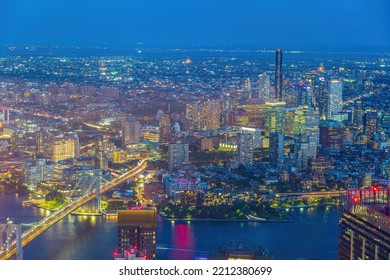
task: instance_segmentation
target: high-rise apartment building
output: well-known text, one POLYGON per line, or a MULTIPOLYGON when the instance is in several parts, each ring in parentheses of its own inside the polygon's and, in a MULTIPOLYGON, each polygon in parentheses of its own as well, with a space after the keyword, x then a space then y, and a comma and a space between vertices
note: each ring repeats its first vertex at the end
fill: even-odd
POLYGON ((253 148, 261 148, 262 146, 262 132, 260 129, 253 127, 247 127, 243 126, 245 127, 241 127, 241 133, 248 133, 253 135, 253 148))
POLYGON ((201 130, 216 130, 220 128, 220 112, 221 110, 219 101, 211 100, 207 100, 209 101, 204 102, 202 107, 201 120, 202 125, 201 126, 201 130))
POLYGON ((54 164, 50 163, 47 162, 45 158, 37 158, 33 164, 27 164, 25 170, 25 183, 32 186, 36 186, 39 182, 44 181, 46 181, 52 179, 53 177, 54 164))
POLYGON ((186 119, 188 120, 189 124, 189 130, 194 131, 202 130, 201 129, 201 116, 202 112, 201 103, 199 102, 192 102, 187 104, 186 105, 186 119))
POLYGON ((147 260, 154 260, 156 257, 156 208, 144 208, 146 209, 122 210, 118 210, 118 253, 122 254, 126 251, 138 250, 145 252, 147 260))
POLYGON ((170 171, 179 169, 183 167, 184 165, 189 164, 189 145, 190 144, 186 143, 176 142, 178 143, 173 143, 169 144, 168 151, 168 167, 170 171))
POLYGON ((52 160, 55 162, 68 159, 71 158, 76 158, 78 157, 80 152, 79 141, 77 134, 71 134, 73 135, 68 135, 60 137, 58 137, 53 140, 52 149, 52 160))
POLYGON ((263 72, 265 73, 259 75, 258 78, 259 85, 258 88, 258 99, 262 102, 260 103, 270 102, 270 76, 266 74, 268 73, 263 72))
POLYGON ((238 136, 238 162, 241 164, 253 164, 253 135, 247 132, 249 131, 243 129, 243 133, 240 133, 236 136, 238 136))
POLYGON ((164 144, 168 144, 171 141, 172 137, 172 127, 169 114, 163 114, 160 116, 159 123, 159 139, 160 143, 164 144))
POLYGON ((209 100, 204 102, 198 101, 186 104, 186 118, 189 122, 189 129, 193 131, 204 130, 215 130, 220 128, 221 124, 221 105, 219 101, 213 100, 209 100))
POLYGON ((269 145, 269 155, 271 163, 279 163, 282 161, 284 152, 284 135, 280 133, 276 132, 274 132, 270 134, 269 145))
POLYGON ((371 140, 376 132, 377 132, 378 122, 378 113, 375 111, 370 111, 372 112, 367 112, 364 117, 364 129, 367 139, 371 140))
POLYGON ((122 123, 122 147, 126 147, 127 144, 137 144, 140 142, 141 134, 141 127, 140 122, 136 120, 137 119, 133 116, 127 116, 125 120, 122 123))
POLYGON ((329 109, 327 108, 329 107, 328 100, 329 96, 328 95, 328 85, 327 81, 324 76, 320 76, 315 78, 313 83, 314 105, 317 109, 318 107, 320 118, 324 119, 328 118, 329 109))
POLYGON ((342 123, 337 121, 329 120, 323 120, 321 121, 320 122, 320 137, 319 141, 322 146, 326 148, 332 147, 335 148, 341 148, 342 144, 342 137, 344 128, 342 123))
POLYGON ((40 156, 44 157, 49 158, 52 156, 53 150, 52 152, 53 145, 53 141, 54 137, 51 133, 47 131, 42 130, 38 132, 37 131, 36 140, 36 156, 40 156))

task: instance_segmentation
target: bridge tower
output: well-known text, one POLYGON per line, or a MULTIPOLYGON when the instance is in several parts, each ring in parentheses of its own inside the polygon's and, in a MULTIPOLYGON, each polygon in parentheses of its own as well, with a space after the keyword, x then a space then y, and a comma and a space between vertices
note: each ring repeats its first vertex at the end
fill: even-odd
POLYGON ((22 232, 21 225, 15 225, 17 226, 16 229, 16 260, 23 260, 23 255, 22 238, 22 232))
POLYGON ((23 259, 22 238, 22 234, 21 225, 19 224, 13 224, 11 220, 6 224, 0 224, 0 256, 10 250, 12 244, 15 240, 16 246, 16 258, 17 260, 21 260, 23 259))
POLYGON ((94 214, 101 213, 101 194, 100 196, 101 178, 102 174, 101 169, 95 169, 93 170, 89 170, 82 173, 80 178, 79 185, 81 189, 81 195, 90 195, 95 193, 97 197, 89 202, 85 204, 76 211, 82 213, 94 214))

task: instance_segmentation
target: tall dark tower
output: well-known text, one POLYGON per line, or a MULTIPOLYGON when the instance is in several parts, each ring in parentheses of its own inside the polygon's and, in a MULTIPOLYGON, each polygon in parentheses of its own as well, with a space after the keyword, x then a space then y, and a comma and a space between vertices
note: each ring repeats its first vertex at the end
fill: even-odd
POLYGON ((275 93, 276 101, 277 101, 281 102, 283 97, 282 93, 283 91, 283 82, 282 63, 282 49, 277 49, 276 52, 275 74, 275 93))

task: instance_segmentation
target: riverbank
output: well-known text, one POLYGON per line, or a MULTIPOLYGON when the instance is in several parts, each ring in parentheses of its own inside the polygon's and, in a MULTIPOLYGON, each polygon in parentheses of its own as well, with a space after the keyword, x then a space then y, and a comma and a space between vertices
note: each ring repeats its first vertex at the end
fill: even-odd
MULTIPOLYGON (((43 206, 38 203, 34 203, 34 202, 29 200, 27 201, 23 201, 22 204, 23 206, 40 208, 41 209, 52 212, 59 210, 60 209, 53 209, 46 207, 43 206)), ((103 213, 88 213, 78 212, 74 212, 69 215, 80 216, 101 216, 106 215, 103 213)))
POLYGON ((22 204, 24 206, 30 207, 34 207, 42 209, 47 211, 54 212, 57 210, 46 207, 43 206, 38 203, 35 202, 31 200, 25 200, 27 201, 23 201, 22 204))
POLYGON ((314 208, 328 206, 337 206, 337 204, 329 203, 323 203, 325 204, 311 205, 297 205, 285 206, 275 207, 280 210, 289 209, 294 209, 305 208, 303 209, 310 208, 314 208))
POLYGON ((164 221, 185 222, 255 222, 259 223, 268 222, 291 222, 291 220, 287 220, 281 219, 282 220, 272 219, 263 219, 248 215, 245 219, 222 219, 202 218, 189 218, 191 219, 183 218, 168 218, 165 214, 164 212, 157 212, 164 221))

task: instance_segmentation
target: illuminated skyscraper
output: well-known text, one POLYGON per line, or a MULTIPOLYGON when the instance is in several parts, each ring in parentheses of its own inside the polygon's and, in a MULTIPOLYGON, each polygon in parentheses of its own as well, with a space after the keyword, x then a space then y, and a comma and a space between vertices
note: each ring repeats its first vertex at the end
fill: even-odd
POLYGON ((285 128, 286 108, 286 104, 283 102, 277 102, 273 103, 266 103, 266 131, 267 135, 270 135, 270 133, 276 132, 280 133, 284 135, 285 133, 285 128))
POLYGON ((284 135, 287 136, 294 136, 295 125, 296 113, 296 108, 286 108, 285 123, 285 131, 284 135))
POLYGON ((229 125, 229 117, 230 113, 234 110, 236 106, 234 100, 228 97, 223 97, 220 104, 221 104, 221 126, 225 126, 225 127, 229 125))
POLYGON ((156 258, 156 208, 147 208, 145 209, 123 210, 118 210, 118 253, 123 255, 124 251, 136 250, 144 251, 146 254, 146 259, 153 260, 156 258))
POLYGON ((328 97, 327 101, 328 105, 328 109, 327 116, 326 114, 327 119, 333 119, 334 116, 342 111, 342 88, 343 90, 342 82, 338 80, 332 80, 328 82, 328 97))
MULTIPOLYGON (((294 136, 296 140, 295 151, 296 160, 297 164, 296 167, 300 170, 305 170, 307 166, 309 158, 314 158, 317 154, 317 148, 319 144, 319 113, 311 108, 307 106, 301 106, 295 109, 294 124, 294 136)), ((324 129, 323 133, 327 133, 324 131, 330 131, 325 129, 324 129)))
POLYGON ((241 127, 241 132, 244 133, 248 133, 253 135, 253 148, 261 148, 262 146, 262 132, 260 129, 252 127, 241 127))
POLYGON ((141 134, 141 127, 140 122, 136 120, 134 116, 129 116, 123 121, 122 126, 122 147, 124 147, 128 144, 136 144, 140 142, 141 134))
POLYGON ((49 180, 53 178, 53 176, 54 164, 50 163, 47 162, 45 158, 40 158, 36 159, 34 164, 27 164, 25 170, 25 183, 29 185, 36 186, 38 182, 49 180))
POLYGON ((326 80, 325 77, 321 76, 319 77, 314 79, 314 84, 313 89, 315 104, 313 105, 318 108, 320 117, 322 119, 326 119, 328 114, 328 105, 329 107, 328 100, 328 85, 326 80))
POLYGON ((270 76, 265 73, 261 74, 258 76, 259 80, 259 85, 258 98, 260 99, 261 103, 269 102, 270 100, 270 76))
POLYGON ((255 103, 253 104, 247 104, 239 106, 237 106, 237 109, 244 112, 245 113, 240 120, 240 125, 250 126, 255 127, 259 127, 260 125, 260 112, 262 108, 263 105, 259 103, 255 103))
POLYGON ((186 118, 189 122, 189 129, 193 131, 202 130, 215 130, 220 128, 221 124, 221 105, 219 101, 213 100, 209 100, 205 102, 195 101, 197 102, 188 103, 186 106, 186 118))
POLYGON ((318 145, 319 141, 319 124, 320 120, 319 111, 311 109, 306 112, 306 127, 305 134, 303 134, 307 137, 313 137, 318 145))
POLYGON ((37 133, 36 140, 36 156, 42 156, 48 158, 52 157, 52 150, 53 146, 52 144, 54 137, 51 133, 43 130, 37 133))
POLYGON ((296 108, 294 118, 294 132, 295 138, 301 141, 306 141, 310 135, 319 140, 319 112, 312 109, 307 106, 301 106, 296 108))
POLYGON ((283 101, 283 81, 282 62, 282 49, 277 49, 276 52, 275 71, 275 100, 281 102, 283 101))
POLYGON ((168 166, 170 171, 179 169, 183 167, 184 165, 189 164, 189 143, 184 143, 179 142, 175 143, 169 144, 168 151, 168 166))
POLYGON ((202 111, 200 102, 191 102, 186 105, 186 118, 189 122, 189 129, 192 131, 196 131, 201 130, 201 115, 202 111))
POLYGON ((376 132, 377 132, 378 118, 378 114, 376 111, 372 111, 365 114, 364 121, 365 134, 367 137, 367 139, 371 140, 376 132))
POLYGON ((249 133, 245 130, 243 130, 243 133, 239 133, 238 136, 238 160, 240 164, 253 164, 253 135, 249 133))
POLYGON ((220 102, 215 100, 207 100, 209 101, 203 103, 201 117, 202 124, 201 126, 201 130, 216 130, 220 128, 220 102))
POLYGON ((313 91, 312 87, 305 84, 301 85, 298 85, 297 88, 296 104, 299 106, 311 106, 312 103, 311 102, 313 93, 311 92, 313 91))
POLYGON ((76 133, 72 135, 68 135, 61 137, 56 138, 53 140, 52 149, 52 160, 55 162, 68 159, 71 158, 77 158, 80 152, 79 149, 79 139, 76 133))

